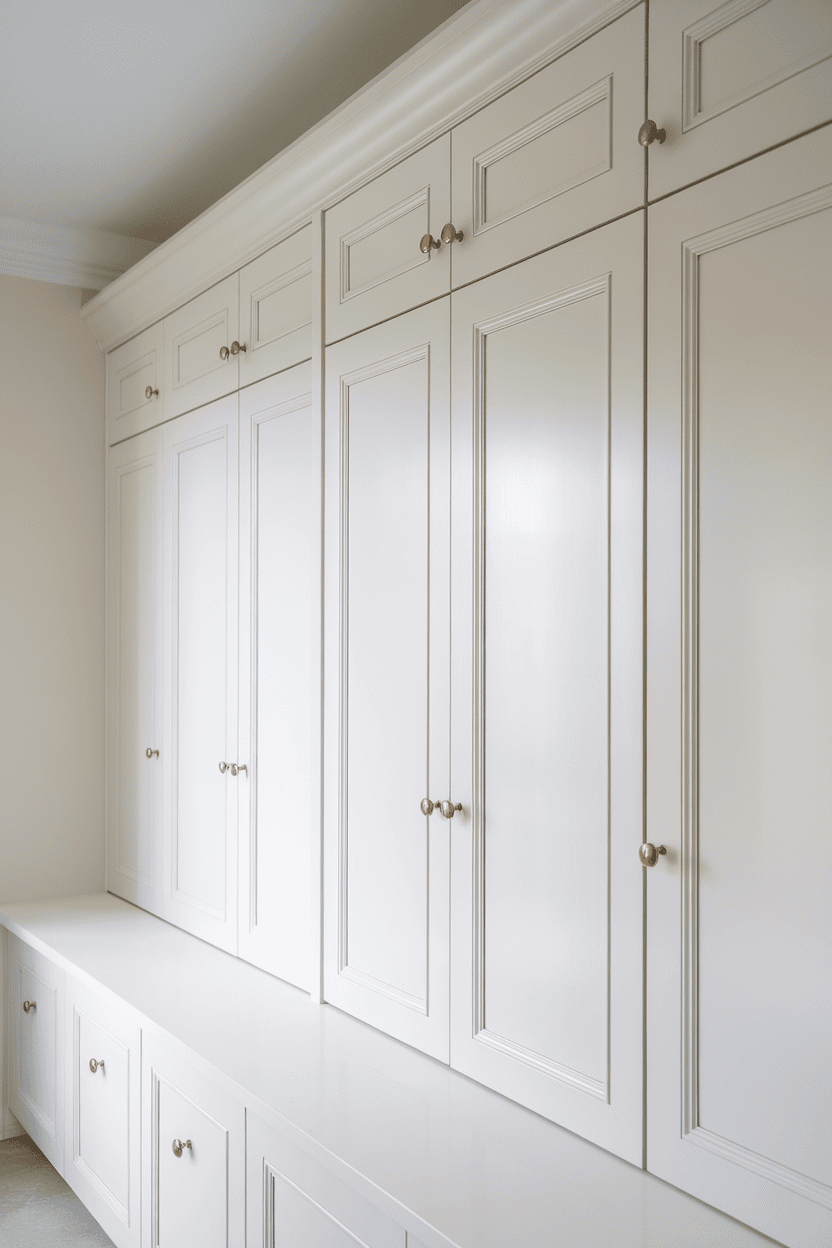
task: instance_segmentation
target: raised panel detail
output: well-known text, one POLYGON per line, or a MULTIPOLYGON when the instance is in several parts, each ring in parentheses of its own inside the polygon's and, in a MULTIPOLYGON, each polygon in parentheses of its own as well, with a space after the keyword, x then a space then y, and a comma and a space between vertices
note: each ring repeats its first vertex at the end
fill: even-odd
POLYGON ((78 1071, 77 1094, 77 1132, 74 1151, 75 1163, 96 1186, 124 1223, 129 1222, 130 1175, 130 1053, 128 1046, 76 1007, 73 1020, 78 1071), (90 1059, 102 1063, 94 1073, 90 1068, 90 1059))
POLYGON ((56 988, 32 970, 18 964, 16 968, 17 985, 16 1006, 20 1019, 19 1063, 16 1082, 19 1096, 50 1138, 57 1135, 56 1116, 56 1035, 58 994, 56 988), (27 1013, 22 1009, 25 1001, 34 1001, 37 1007, 27 1013))
POLYGON ((162 388, 163 332, 160 323, 153 326, 109 353, 107 357, 107 442, 112 445, 147 429, 160 422, 162 418, 161 392, 162 388))
POLYGON ((169 1245, 199 1244, 201 1248, 226 1248, 228 1241, 229 1134, 227 1128, 171 1084, 154 1073, 152 1090, 156 1115, 154 1142, 158 1171, 155 1217, 151 1230, 153 1248, 165 1248, 169 1245), (177 1158, 173 1151, 173 1139, 192 1142, 177 1158))
POLYGON ((306 226, 240 270, 240 332, 247 349, 238 356, 241 388, 271 375, 286 369, 311 357, 316 292, 312 269, 312 226, 306 226))
POLYGON ((191 410, 238 389, 240 382, 240 354, 221 359, 220 349, 229 348, 234 340, 240 341, 239 274, 234 273, 166 317, 163 326, 165 371, 164 418, 168 419, 191 410))
POLYGON ((402 202, 394 205, 341 239, 341 298, 342 302, 381 283, 429 261, 430 255, 421 253, 416 243, 429 230, 430 218, 430 192, 427 186, 402 202))
POLYGON ((117 407, 114 416, 119 419, 128 414, 147 401, 145 392, 148 385, 155 388, 157 362, 154 353, 148 353, 128 366, 116 376, 117 407))
POLYGON ((221 347, 229 345, 228 319, 226 310, 222 310, 216 315, 184 332, 173 339, 173 388, 178 389, 214 371, 226 367, 219 354, 221 347))
POLYGON ((251 297, 251 319, 252 329, 251 342, 248 349, 255 351, 311 323, 312 303, 312 264, 310 259, 257 290, 253 291, 251 297))
POLYGON ((685 30, 683 38, 683 128, 687 130, 755 97, 832 56, 832 6, 820 0, 796 6, 793 0, 730 0, 685 30))

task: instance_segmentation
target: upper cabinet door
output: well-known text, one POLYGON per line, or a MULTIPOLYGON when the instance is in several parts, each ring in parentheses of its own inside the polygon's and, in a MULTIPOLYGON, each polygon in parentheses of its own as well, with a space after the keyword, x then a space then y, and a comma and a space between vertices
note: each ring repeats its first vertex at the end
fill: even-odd
POLYGON ((161 321, 107 354, 107 442, 111 445, 160 423, 164 418, 161 397, 163 388, 163 326, 161 321))
POLYGON ((448 896, 450 824, 436 810, 430 816, 421 802, 449 799, 449 662, 450 524, 449 299, 445 298, 327 350, 326 477, 325 980, 325 1000, 440 1059, 448 1059, 448 896))
POLYGON ((165 368, 163 401, 165 420, 181 414, 237 389, 239 385, 239 275, 235 273, 217 284, 164 319, 164 356, 165 368))
POLYGON ((771 147, 832 118, 832 4, 827 0, 733 0, 720 4, 713 0, 660 0, 649 7, 649 117, 668 134, 664 142, 650 144, 648 196, 653 199, 771 147))
POLYGON ((240 760, 249 770, 239 787, 239 956, 308 991, 313 973, 310 963, 312 908, 310 861, 313 839, 320 836, 321 429, 318 403, 313 403, 312 369, 307 363, 240 392, 240 760))
POLYGON ((644 6, 639 6, 454 129, 452 136, 453 166, 453 227, 464 236, 451 244, 454 287, 462 285, 642 205, 645 167, 636 135, 643 119, 645 58, 644 6))
POLYGON ((647 874, 648 1069, 647 1160, 651 1172, 792 1248, 832 1244, 832 975, 832 843, 829 808, 832 750, 832 528, 832 422, 830 418, 832 314, 832 131, 824 129, 670 198, 650 211, 648 518, 647 833, 668 851, 647 874))
POLYGON ((162 595, 162 518, 163 430, 156 427, 110 449, 108 458, 107 747, 108 762, 107 859, 107 888, 115 894, 158 914, 160 905, 162 770, 167 760, 162 753, 161 669, 162 595))
POLYGON ((315 305, 312 270, 312 227, 308 225, 240 270, 240 315, 241 349, 239 354, 240 386, 245 386, 310 358, 312 354, 312 324, 315 305))
POLYGON ((640 212, 453 294, 453 716, 451 798, 463 806, 450 828, 452 896, 451 1064, 457 1069, 638 1165, 642 1156, 642 884, 638 853, 642 837, 643 379, 643 220, 640 212))
POLYGON ((441 230, 450 220, 450 135, 444 135, 326 212, 326 342, 332 342, 444 294, 450 289, 450 245, 440 243, 441 230))
POLYGON ((247 773, 237 773, 237 741, 237 473, 238 445, 237 398, 234 394, 165 425, 165 718, 163 744, 165 794, 163 820, 164 862, 162 917, 229 952, 236 952, 237 849, 236 832, 238 785, 248 783, 247 773))

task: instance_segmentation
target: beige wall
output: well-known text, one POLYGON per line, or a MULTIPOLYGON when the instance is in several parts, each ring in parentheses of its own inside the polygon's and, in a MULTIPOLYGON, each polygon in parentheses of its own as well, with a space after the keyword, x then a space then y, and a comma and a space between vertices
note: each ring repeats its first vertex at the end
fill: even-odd
POLYGON ((104 878, 104 361, 91 335, 79 318, 80 290, 0 275, 0 900, 19 900, 102 890, 104 878))

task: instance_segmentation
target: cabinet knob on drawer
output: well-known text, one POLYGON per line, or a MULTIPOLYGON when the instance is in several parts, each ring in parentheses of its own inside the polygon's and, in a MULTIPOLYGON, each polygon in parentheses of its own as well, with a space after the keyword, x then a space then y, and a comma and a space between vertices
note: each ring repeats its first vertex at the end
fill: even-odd
POLYGON ((159 390, 152 387, 153 386, 147 385, 145 392, 145 396, 148 400, 155 396, 159 396, 159 390))
POLYGON ((432 249, 440 249, 441 243, 434 239, 430 233, 426 233, 422 238, 420 242, 420 251, 424 254, 429 254, 432 249))
POLYGON ((666 140, 666 130, 663 128, 659 129, 653 120, 648 119, 643 123, 638 132, 638 143, 644 147, 647 147, 657 140, 661 144, 666 140))
POLYGON ((449 800, 444 800, 439 804, 439 808, 444 818, 449 819, 454 817, 455 812, 461 812, 463 808, 461 804, 454 804, 449 800))
POLYGON ((456 241, 463 241, 464 235, 462 231, 457 231, 455 227, 452 223, 447 223, 442 229, 440 237, 442 243, 450 244, 456 241))
POLYGON ((28 1013, 32 1010, 36 1010, 36 1001, 31 1001, 25 1000, 23 1003, 23 1008, 24 1012, 28 1013))
POLYGON ((235 340, 232 343, 230 349, 230 353, 235 356, 241 352, 245 353, 247 350, 246 344, 241 344, 235 340))
POLYGON ((192 1151, 192 1143, 189 1139, 184 1142, 178 1139, 174 1139, 172 1143, 172 1150, 177 1157, 181 1157, 184 1149, 188 1149, 192 1151))
POLYGON ((640 862, 645 866, 651 867, 656 866, 659 856, 667 854, 666 848, 662 845, 657 847, 648 842, 641 845, 639 851, 640 862))
POLYGON ((89 1068, 94 1075, 99 1067, 100 1067, 103 1073, 105 1066, 104 1059, 98 1060, 91 1058, 89 1062, 89 1068))
POLYGON ((148 747, 146 750, 146 757, 149 759, 153 758, 154 756, 158 758, 159 756, 159 750, 148 747))

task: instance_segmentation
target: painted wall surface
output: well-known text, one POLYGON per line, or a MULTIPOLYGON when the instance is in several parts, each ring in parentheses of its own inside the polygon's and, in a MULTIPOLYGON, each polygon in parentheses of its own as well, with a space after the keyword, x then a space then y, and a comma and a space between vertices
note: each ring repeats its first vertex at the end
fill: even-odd
POLYGON ((80 289, 0 275, 0 899, 17 900, 100 891, 104 885, 104 360, 80 317, 80 289))

